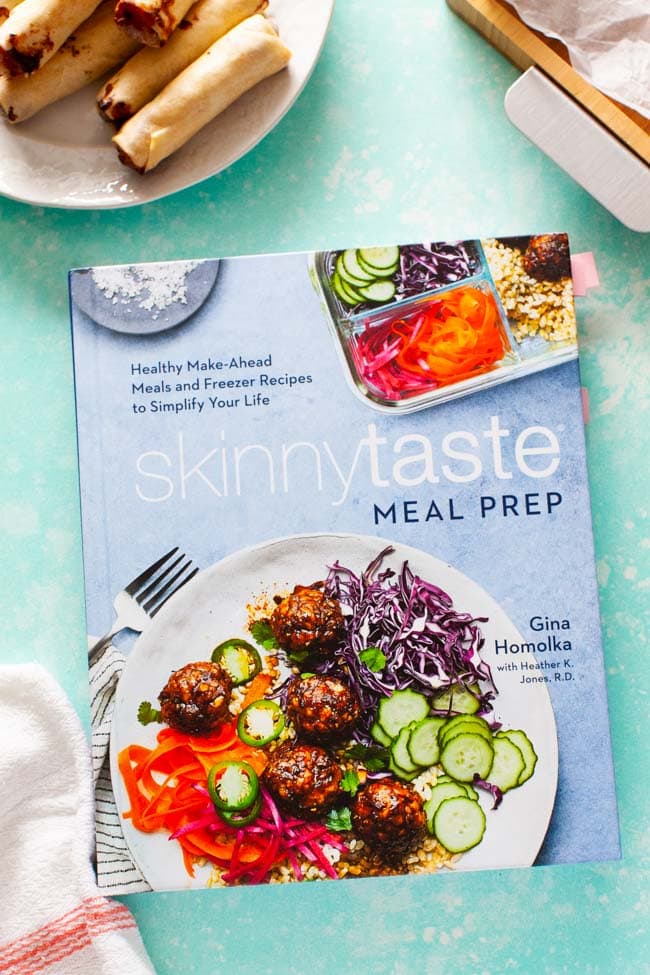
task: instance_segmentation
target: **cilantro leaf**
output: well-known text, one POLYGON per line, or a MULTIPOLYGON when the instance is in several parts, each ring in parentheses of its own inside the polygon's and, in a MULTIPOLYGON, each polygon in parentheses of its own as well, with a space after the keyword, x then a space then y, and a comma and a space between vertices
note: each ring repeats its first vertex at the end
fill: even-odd
POLYGON ((299 650, 287 654, 288 659, 293 663, 299 666, 303 664, 307 660, 309 656, 309 650, 299 650))
POLYGON ((351 797, 355 796, 360 784, 359 776, 355 770, 347 770, 344 774, 341 781, 340 786, 342 790, 349 793, 351 797))
POLYGON ((161 711, 152 707, 151 703, 148 701, 142 701, 138 707, 137 716, 138 721, 143 725, 147 725, 151 723, 162 723, 161 711))
POLYGON ((346 750, 345 754, 347 758, 358 761, 370 772, 380 771, 388 767, 389 755, 388 750, 380 746, 368 746, 361 744, 355 744, 346 750))
POLYGON ((268 620, 257 620, 251 624, 249 628, 253 639, 264 648, 268 650, 278 649, 279 645, 272 631, 270 624, 268 620))
POLYGON ((351 815, 350 809, 346 807, 331 810, 326 819, 326 824, 329 829, 335 832, 340 832, 352 830, 351 815))
POLYGON ((365 664, 366 667, 373 672, 380 672, 386 667, 387 659, 381 648, 375 646, 371 646, 360 652, 359 657, 360 661, 365 664))

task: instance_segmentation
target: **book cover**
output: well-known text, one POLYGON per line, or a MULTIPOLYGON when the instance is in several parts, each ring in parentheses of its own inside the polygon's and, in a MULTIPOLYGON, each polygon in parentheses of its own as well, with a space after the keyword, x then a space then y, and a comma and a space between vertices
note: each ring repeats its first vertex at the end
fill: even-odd
POLYGON ((568 241, 563 233, 534 236, 74 270, 70 276, 89 653, 99 885, 113 893, 419 874, 614 859, 620 855, 598 607, 568 241))

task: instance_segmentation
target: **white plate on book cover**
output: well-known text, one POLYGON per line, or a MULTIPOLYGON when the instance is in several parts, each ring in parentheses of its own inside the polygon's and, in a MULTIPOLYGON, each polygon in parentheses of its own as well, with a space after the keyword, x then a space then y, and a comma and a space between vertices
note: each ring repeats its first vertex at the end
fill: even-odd
MULTIPOLYGON (((495 702, 495 718, 508 728, 522 728, 533 742, 539 760, 534 774, 525 785, 506 794, 499 809, 491 812, 491 797, 482 794, 481 802, 486 812, 487 828, 481 844, 458 859, 456 871, 525 866, 533 864, 548 829, 557 787, 558 757, 555 719, 548 691, 544 682, 522 685, 520 671, 495 672, 494 640, 522 643, 522 637, 503 610, 480 586, 451 566, 422 551, 369 536, 322 534, 278 539, 233 554, 199 574, 170 601, 141 636, 128 660, 117 689, 111 739, 111 774, 119 811, 124 813, 130 805, 117 765, 117 754, 131 743, 153 747, 160 725, 141 726, 136 717, 141 700, 155 701, 171 672, 189 662, 209 658, 216 644, 232 636, 247 636, 247 605, 259 598, 324 578, 328 567, 336 560, 360 574, 388 543, 395 548, 382 564, 398 570, 405 559, 416 574, 440 587, 452 596, 456 610, 489 620, 481 626, 486 640, 482 656, 492 667, 499 694, 495 702)), ((211 869, 197 869, 195 879, 189 878, 183 865, 180 847, 164 833, 143 834, 124 819, 124 833, 133 858, 152 887, 157 890, 205 887, 211 869)))
POLYGON ((334 0, 270 0, 266 13, 278 28, 281 37, 293 54, 287 69, 261 83, 239 99, 220 116, 203 129, 187 145, 143 177, 120 163, 111 142, 112 128, 98 116, 94 100, 101 81, 47 108, 24 123, 13 126, 4 119, 0 120, 0 194, 29 203, 62 208, 107 208, 131 206, 155 200, 193 185, 223 170, 249 151, 278 123, 300 94, 318 59, 330 21, 334 0))

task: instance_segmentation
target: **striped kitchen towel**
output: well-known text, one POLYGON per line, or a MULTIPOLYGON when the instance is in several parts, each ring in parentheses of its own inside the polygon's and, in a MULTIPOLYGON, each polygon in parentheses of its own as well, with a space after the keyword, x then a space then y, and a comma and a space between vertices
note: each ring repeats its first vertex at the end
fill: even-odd
POLYGON ((131 857, 124 836, 111 782, 109 760, 110 732, 117 684, 126 658, 111 644, 93 660, 90 669, 91 721, 92 731, 92 756, 95 792, 96 864, 98 886, 107 893, 133 893, 151 889, 131 857))
POLYGON ((91 763, 88 745, 77 716, 56 681, 39 664, 0 666, 0 761, 0 851, 2 894, 0 917, 0 975, 154 975, 131 913, 125 906, 100 895, 93 870, 94 828, 91 763))

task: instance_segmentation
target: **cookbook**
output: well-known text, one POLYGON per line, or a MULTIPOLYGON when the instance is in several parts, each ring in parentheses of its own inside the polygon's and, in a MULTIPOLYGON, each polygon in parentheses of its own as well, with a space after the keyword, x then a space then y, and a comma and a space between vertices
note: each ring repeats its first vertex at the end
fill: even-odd
POLYGON ((569 244, 565 233, 542 233, 525 237, 358 247, 328 251, 77 269, 70 276, 96 805, 98 884, 109 893, 293 883, 404 875, 441 879, 449 872, 616 859, 620 854, 594 558, 569 244))

